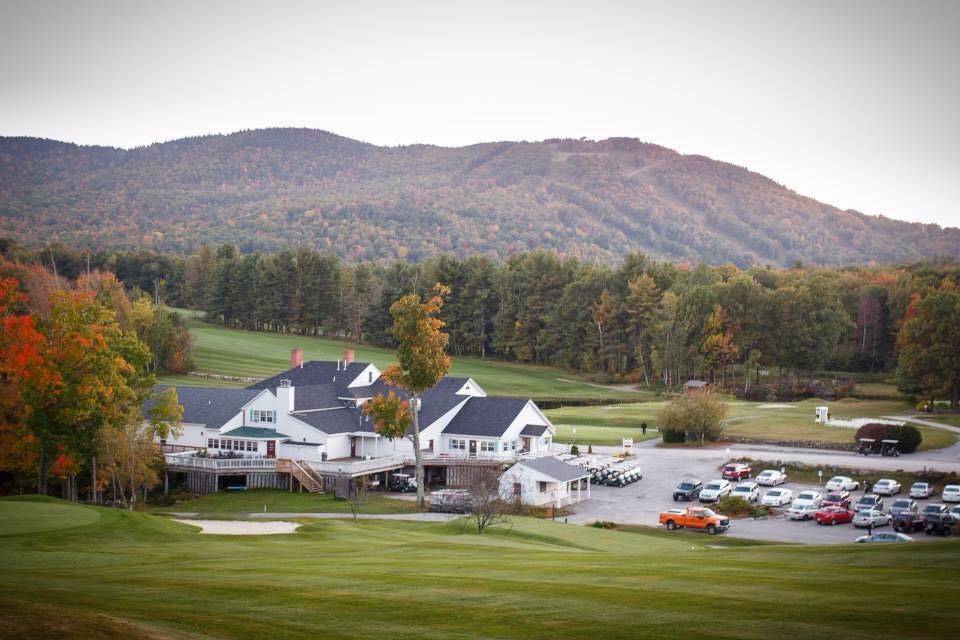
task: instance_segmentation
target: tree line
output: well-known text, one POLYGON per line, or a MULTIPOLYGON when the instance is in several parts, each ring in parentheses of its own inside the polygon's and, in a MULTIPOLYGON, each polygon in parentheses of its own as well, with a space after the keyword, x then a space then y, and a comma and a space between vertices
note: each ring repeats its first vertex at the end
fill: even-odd
MULTIPOLYGON (((166 303, 206 311, 208 320, 237 328, 332 337, 381 346, 396 346, 389 332, 390 304, 407 294, 426 295, 437 282, 450 289, 441 313, 449 338, 448 353, 569 368, 603 381, 619 380, 674 387, 692 378, 702 378, 749 398, 790 397, 812 391, 811 378, 820 371, 898 373, 904 391, 957 398, 960 380, 952 355, 960 352, 956 283, 960 280, 960 264, 954 258, 900 265, 789 268, 717 266, 659 261, 638 253, 628 254, 618 266, 608 266, 542 251, 515 254, 501 263, 482 256, 439 256, 417 263, 347 263, 332 254, 303 247, 271 254, 244 253, 230 244, 215 248, 204 246, 186 259, 143 252, 94 255, 92 261, 143 288, 154 288, 166 303)), ((59 247, 31 255, 33 260, 84 265, 84 254, 59 247)))

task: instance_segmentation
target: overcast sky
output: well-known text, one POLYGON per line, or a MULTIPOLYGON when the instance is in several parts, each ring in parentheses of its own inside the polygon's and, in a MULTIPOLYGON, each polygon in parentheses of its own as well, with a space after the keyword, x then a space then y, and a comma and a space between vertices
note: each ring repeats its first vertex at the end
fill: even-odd
POLYGON ((360 1, 179 2, 0 0, 0 135, 32 135, 83 143, 128 147, 192 135, 273 126, 310 126, 379 144, 433 143, 452 146, 492 140, 627 136, 747 166, 799 192, 840 207, 903 219, 960 225, 960 1, 890 2, 881 0, 708 2, 572 1, 378 2, 360 1))

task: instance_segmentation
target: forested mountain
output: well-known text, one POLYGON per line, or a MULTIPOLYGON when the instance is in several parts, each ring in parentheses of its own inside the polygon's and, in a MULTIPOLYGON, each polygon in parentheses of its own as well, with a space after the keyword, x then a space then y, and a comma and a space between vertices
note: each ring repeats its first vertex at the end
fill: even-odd
POLYGON ((443 252, 501 259, 520 250, 541 249, 612 263, 632 250, 675 261, 696 260, 717 263, 789 265, 797 261, 830 264, 900 261, 941 254, 960 255, 960 231, 843 211, 799 195, 765 177, 733 165, 630 139, 487 143, 458 148, 429 146, 379 147, 316 130, 272 129, 184 139, 130 150, 82 146, 33 138, 0 137, 0 233, 33 245, 59 240, 74 246, 144 248, 188 254, 202 244, 234 243, 244 252, 307 246, 351 260, 418 260, 443 252))

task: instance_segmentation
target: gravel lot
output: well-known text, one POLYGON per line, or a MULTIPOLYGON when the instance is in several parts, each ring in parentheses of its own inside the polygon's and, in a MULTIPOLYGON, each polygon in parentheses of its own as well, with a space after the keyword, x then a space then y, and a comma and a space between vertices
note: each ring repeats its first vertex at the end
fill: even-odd
MULTIPOLYGON (((622 488, 593 485, 590 490, 593 498, 573 507, 574 513, 568 518, 571 523, 588 524, 600 520, 626 524, 658 526, 658 515, 661 510, 689 504, 672 502, 672 493, 677 484, 685 477, 697 478, 705 483, 720 476, 719 466, 728 460, 725 449, 676 449, 642 446, 635 448, 635 454, 642 464, 643 480, 622 488)), ((838 543, 849 543, 867 532, 849 525, 821 526, 812 521, 791 521, 782 516, 772 516, 764 519, 735 519, 725 535, 762 540, 815 544, 838 543)), ((805 489, 815 489, 825 494, 824 488, 818 486, 788 482, 785 486, 793 491, 794 495, 805 489)), ((940 538, 919 533, 911 535, 918 541, 939 540, 940 538)), ((767 456, 790 460, 789 452, 784 450, 767 456)), ((741 456, 744 452, 734 449, 733 456, 741 456)), ((882 527, 874 531, 889 531, 890 527, 882 527)), ((861 495, 861 491, 853 494, 854 500, 861 495)), ((595 453, 601 453, 600 447, 594 447, 595 453)), ((768 489, 761 486, 761 496, 768 489)), ((889 505, 890 499, 885 498, 885 506, 889 505)), ((763 469, 754 469, 754 475, 763 469)), ((874 457, 870 462, 880 460, 874 457)))

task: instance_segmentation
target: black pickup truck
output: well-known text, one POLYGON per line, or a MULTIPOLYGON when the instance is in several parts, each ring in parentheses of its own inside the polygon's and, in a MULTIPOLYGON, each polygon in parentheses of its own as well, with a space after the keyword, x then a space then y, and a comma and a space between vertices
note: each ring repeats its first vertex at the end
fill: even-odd
POLYGON ((909 511, 905 511, 893 515, 892 524, 895 531, 903 533, 910 533, 923 531, 925 527, 925 521, 923 516, 917 512, 909 511))
POLYGON ((703 487, 701 481, 693 479, 685 479, 678 485, 673 494, 674 501, 693 501, 698 499, 703 487))

